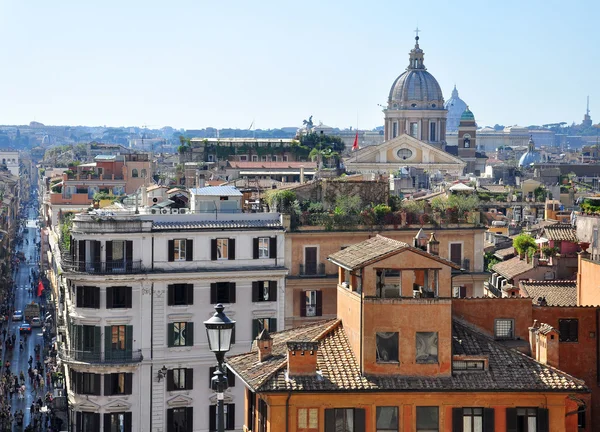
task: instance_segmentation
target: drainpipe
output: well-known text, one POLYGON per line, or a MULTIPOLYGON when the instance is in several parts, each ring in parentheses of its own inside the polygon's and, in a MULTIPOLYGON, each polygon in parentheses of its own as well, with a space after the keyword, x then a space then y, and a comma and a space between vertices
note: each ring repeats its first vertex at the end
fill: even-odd
POLYGON ((289 432, 289 404, 292 394, 292 390, 289 390, 288 395, 286 399, 285 413, 286 423, 286 429, 285 427, 286 432, 289 432))

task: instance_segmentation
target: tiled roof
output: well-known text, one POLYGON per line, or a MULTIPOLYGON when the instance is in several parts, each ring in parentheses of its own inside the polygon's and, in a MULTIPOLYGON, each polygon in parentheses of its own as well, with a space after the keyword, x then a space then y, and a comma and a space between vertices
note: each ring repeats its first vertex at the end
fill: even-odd
POLYGON ((536 330, 540 333, 545 335, 553 331, 557 332, 557 330, 553 327, 548 324, 542 323, 538 329, 536 330))
POLYGON ((504 249, 500 249, 494 252, 494 255, 500 259, 503 260, 512 255, 515 255, 515 251, 513 246, 504 249))
POLYGON ((481 191, 484 191, 492 193, 504 193, 508 192, 508 189, 503 185, 484 185, 486 186, 482 186, 478 189, 481 191))
POLYGON ((496 264, 492 267, 493 271, 498 273, 503 276, 509 280, 530 270, 533 269, 533 264, 531 259, 529 264, 525 258, 521 260, 518 256, 510 259, 496 264))
POLYGON ((545 297, 548 306, 577 306, 577 282, 568 280, 564 281, 551 280, 549 281, 542 280, 536 281, 533 280, 529 281, 521 281, 520 286, 526 296, 531 297, 536 304, 539 297, 545 297))
POLYGON ((223 229, 282 229, 282 223, 278 220, 247 220, 217 221, 213 220, 199 221, 187 221, 182 220, 178 221, 153 221, 152 230, 176 230, 197 230, 202 229, 206 230, 223 229))
POLYGON ((230 186, 207 186, 209 187, 196 188, 190 189, 190 192, 195 195, 206 196, 242 196, 242 194, 237 188, 230 186))
POLYGON ((290 391, 330 392, 335 391, 385 391, 389 392, 398 391, 521 391, 525 392, 548 391, 587 391, 584 382, 558 370, 540 363, 518 351, 507 348, 470 326, 458 321, 453 321, 453 354, 469 356, 476 358, 489 358, 489 367, 486 371, 454 373, 450 376, 436 377, 392 375, 378 376, 363 375, 351 348, 341 322, 336 320, 317 323, 273 334, 273 357, 259 363, 256 343, 251 352, 227 358, 228 367, 255 391, 265 392, 290 391), (291 377, 287 375, 287 345, 288 341, 318 341, 317 360, 318 373, 313 376, 291 377))
POLYGON ((365 265, 370 262, 382 257, 390 253, 398 251, 405 248, 411 247, 406 243, 377 235, 365 241, 350 246, 329 256, 329 260, 335 263, 354 269, 365 265))
POLYGON ((557 224, 550 225, 543 228, 541 235, 549 240, 554 241, 566 241, 576 243, 579 241, 577 237, 575 228, 571 224, 567 224, 555 223, 557 224))
POLYGON ((298 169, 302 167, 309 169, 316 169, 316 162, 268 162, 264 161, 260 162, 242 161, 230 161, 229 163, 232 168, 245 169, 298 169))

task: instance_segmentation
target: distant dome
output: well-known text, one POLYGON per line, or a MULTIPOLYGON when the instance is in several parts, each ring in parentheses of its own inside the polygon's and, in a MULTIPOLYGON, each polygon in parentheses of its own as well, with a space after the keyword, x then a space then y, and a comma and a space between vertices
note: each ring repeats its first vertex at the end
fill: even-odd
POLYGON ((528 143, 528 151, 522 155, 519 161, 518 165, 522 167, 527 167, 533 164, 541 162, 541 156, 539 152, 535 148, 535 143, 531 137, 528 143))
POLYGON ((460 120, 469 121, 473 121, 475 120, 474 115, 469 109, 468 106, 467 107, 462 114, 460 118, 460 120))
POLYGON ((447 132, 454 132, 458 130, 458 126, 462 115, 467 108, 467 104, 463 100, 459 98, 458 92, 455 85, 451 97, 444 105, 448 112, 446 126, 447 132))
POLYGON ((442 91, 437 81, 426 69, 423 63, 423 59, 424 55, 423 51, 419 46, 417 36, 415 46, 410 53, 410 62, 407 68, 394 82, 390 90, 388 101, 388 109, 396 110, 405 109, 425 109, 444 110, 444 100, 442 91))

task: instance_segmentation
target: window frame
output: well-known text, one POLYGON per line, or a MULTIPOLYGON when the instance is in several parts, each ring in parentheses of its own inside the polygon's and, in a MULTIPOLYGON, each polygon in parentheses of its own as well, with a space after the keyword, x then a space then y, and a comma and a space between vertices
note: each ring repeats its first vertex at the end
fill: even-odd
POLYGON ((173 261, 175 262, 186 261, 187 251, 186 244, 187 246, 187 239, 173 239, 173 261))
POLYGON ((215 282, 216 290, 216 300, 215 304, 223 303, 224 304, 231 304, 231 282, 215 282))
POLYGON ((421 432, 419 431, 428 432, 439 432, 440 428, 439 424, 440 420, 439 415, 439 406, 416 406, 415 415, 415 428, 416 432, 421 432), (430 427, 424 428, 419 426, 419 412, 425 409, 435 409, 437 418, 437 426, 434 430, 430 427))
POLYGON ((375 428, 376 432, 399 432, 400 428, 399 427, 399 419, 400 421, 399 415, 399 411, 398 406, 377 406, 376 409, 376 415, 375 428), (377 424, 378 419, 380 410, 384 410, 382 409, 394 409, 395 411, 396 420, 396 424, 395 428, 391 429, 388 427, 384 428, 380 428, 377 424))
POLYGON ((166 289, 172 291, 172 296, 168 293, 173 302, 168 306, 189 306, 193 305, 193 292, 194 288, 193 284, 181 283, 177 283, 173 284, 169 284, 166 289), (191 297, 189 294, 191 288, 191 297))
POLYGON ((179 321, 177 322, 173 322, 173 330, 174 334, 172 336, 172 340, 173 342, 172 347, 182 347, 189 346, 188 344, 187 331, 187 327, 189 323, 188 321, 179 321), (186 334, 182 336, 182 332, 186 332, 186 334), (183 324, 183 329, 182 327, 183 324))
POLYGON ((174 391, 187 390, 187 368, 172 368, 173 383, 173 387, 174 391))
POLYGON ((514 340, 515 338, 515 327, 514 318, 495 318, 494 323, 494 339, 499 340, 514 340), (509 336, 500 336, 498 333, 498 327, 501 322, 510 322, 511 328, 510 327, 511 335, 509 336))
POLYGON ((316 317, 317 315, 318 300, 317 299, 317 291, 319 290, 307 290, 303 292, 305 293, 306 308, 306 317, 316 317), (309 314, 309 308, 315 308, 314 309, 314 311, 311 309, 309 314))
POLYGON ((399 346, 399 332, 376 332, 376 363, 380 364, 384 364, 388 363, 397 364, 399 363, 400 356, 399 351, 400 347, 399 346), (380 338, 383 339, 395 339, 395 343, 396 347, 395 354, 392 349, 389 354, 394 354, 396 355, 391 355, 389 359, 386 360, 380 357, 380 351, 384 351, 379 347, 380 338), (393 333, 389 338, 384 338, 383 335, 385 333, 393 333))
POLYGON ((258 259, 266 259, 270 258, 270 237, 258 237, 258 259))
POLYGON ((485 425, 484 414, 484 407, 463 407, 462 409, 463 431, 468 430, 464 427, 465 419, 469 418, 470 422, 470 432, 475 431, 475 419, 480 417, 481 425, 481 430, 484 430, 485 425), (475 410, 480 410, 479 414, 475 413, 475 410), (471 412, 467 413, 468 409, 471 412))
POLYGON ((415 363, 420 364, 439 364, 439 332, 433 331, 426 332, 424 331, 415 332, 415 363), (429 353, 426 358, 418 359, 417 355, 419 351, 418 346, 419 348, 419 335, 424 335, 420 337, 424 339, 426 334, 432 335, 435 334, 436 344, 436 351, 435 358, 433 358, 433 354, 429 353))
POLYGON ((99 374, 88 372, 79 372, 80 376, 81 376, 80 381, 81 383, 77 393, 83 395, 100 395, 100 389, 98 385, 100 381, 98 377, 99 374))
POLYGON ((111 309, 126 309, 132 307, 131 300, 132 302, 132 294, 133 288, 129 286, 112 286, 106 288, 112 288, 112 304, 111 309), (117 300, 119 297, 119 300, 123 300, 122 303, 118 303, 117 300))
POLYGON ((111 345, 110 350, 112 353, 117 352, 125 352, 127 349, 127 325, 111 325, 111 345))
POLYGON ((297 432, 312 432, 319 431, 319 411, 320 411, 318 407, 302 407, 297 409, 296 421, 297 425, 297 432), (310 427, 311 421, 311 416, 312 412, 316 414, 316 427, 310 427), (301 421, 301 411, 306 413, 305 417, 303 417, 306 425, 302 426, 301 421))
POLYGON ((578 338, 579 334, 579 319, 575 318, 560 318, 558 321, 559 338, 559 342, 564 343, 577 343, 579 342, 578 338), (571 338, 571 331, 572 333, 571 324, 575 322, 575 339, 571 338), (568 324, 568 331, 564 331, 563 326, 568 324))
POLYGON ((217 238, 216 240, 217 256, 217 260, 229 260, 229 238, 217 238), (224 243, 225 247, 226 254, 227 255, 223 256, 222 249, 224 243))

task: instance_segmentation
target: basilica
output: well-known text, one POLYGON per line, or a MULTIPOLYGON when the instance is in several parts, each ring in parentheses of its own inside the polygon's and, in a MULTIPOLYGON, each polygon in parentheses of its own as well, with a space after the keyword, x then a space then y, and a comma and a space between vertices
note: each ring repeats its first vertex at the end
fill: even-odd
POLYGON ((440 85, 424 65, 424 53, 419 44, 419 38, 417 34, 414 47, 409 54, 409 63, 405 71, 396 78, 391 87, 384 113, 384 142, 355 151, 345 162, 348 171, 362 173, 392 174, 396 172, 412 172, 418 177, 434 175, 455 178, 466 173, 477 173, 483 171, 485 164, 485 156, 476 151, 476 125, 474 115, 459 97, 455 87, 449 103, 445 103, 440 85), (449 127, 459 135, 458 145, 447 147, 446 134, 449 127))

